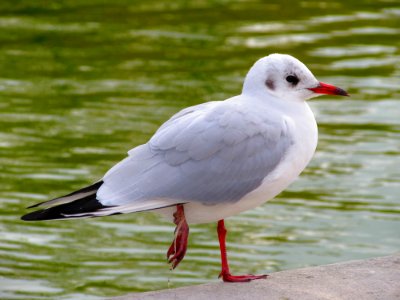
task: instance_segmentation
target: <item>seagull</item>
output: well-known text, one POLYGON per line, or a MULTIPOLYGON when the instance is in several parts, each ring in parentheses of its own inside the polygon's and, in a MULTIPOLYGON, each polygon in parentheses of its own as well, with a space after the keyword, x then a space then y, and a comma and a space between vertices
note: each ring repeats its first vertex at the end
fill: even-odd
POLYGON ((128 152, 128 156, 109 170, 102 179, 89 186, 64 196, 30 206, 41 209, 23 215, 21 220, 32 221, 92 217, 147 211, 157 212, 171 220, 176 226, 173 241, 167 252, 167 258, 172 270, 181 262, 186 253, 189 233, 189 224, 217 222, 217 230, 220 247, 222 269, 219 276, 224 282, 244 282, 268 277, 265 275, 231 275, 227 258, 225 218, 256 207, 275 197, 295 180, 311 160, 317 146, 318 134, 316 120, 306 100, 323 94, 348 96, 347 92, 340 88, 318 81, 307 67, 296 58, 285 54, 271 54, 258 60, 251 68, 245 78, 241 94, 222 101, 209 102, 183 109, 173 116, 160 127, 147 143, 136 147, 128 152))

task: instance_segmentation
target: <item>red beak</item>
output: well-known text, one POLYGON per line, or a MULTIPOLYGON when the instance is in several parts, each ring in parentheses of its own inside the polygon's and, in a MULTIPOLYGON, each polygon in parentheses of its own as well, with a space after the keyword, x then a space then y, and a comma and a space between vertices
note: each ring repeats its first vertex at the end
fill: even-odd
POLYGON ((321 82, 319 82, 319 84, 317 87, 313 88, 307 88, 310 90, 316 93, 321 94, 338 95, 345 96, 349 96, 349 94, 344 90, 338 87, 328 84, 321 82))

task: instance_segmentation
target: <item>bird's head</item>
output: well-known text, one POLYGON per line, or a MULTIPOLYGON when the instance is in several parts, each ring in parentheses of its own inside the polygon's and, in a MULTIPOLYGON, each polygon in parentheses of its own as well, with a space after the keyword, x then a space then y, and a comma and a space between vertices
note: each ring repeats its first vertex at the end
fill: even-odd
POLYGON ((301 62, 297 59, 289 55, 281 54, 272 54, 258 60, 251 68, 246 77, 243 87, 243 94, 254 94, 261 95, 266 93, 281 99, 293 101, 302 101, 325 94, 335 95, 348 96, 347 92, 340 88, 318 81, 308 68, 301 62))

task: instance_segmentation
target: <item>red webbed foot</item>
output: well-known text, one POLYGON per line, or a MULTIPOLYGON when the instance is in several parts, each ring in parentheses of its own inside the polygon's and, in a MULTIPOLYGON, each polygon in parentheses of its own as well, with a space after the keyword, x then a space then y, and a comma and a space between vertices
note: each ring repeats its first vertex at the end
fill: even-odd
POLYGON ((218 276, 225 282, 248 282, 253 280, 262 279, 266 279, 268 275, 254 275, 250 274, 244 275, 232 275, 229 273, 224 273, 220 272, 222 273, 218 276))
POLYGON ((177 205, 177 210, 174 214, 174 223, 177 225, 175 231, 175 237, 172 243, 167 252, 167 257, 168 261, 171 265, 171 270, 177 267, 184 257, 186 253, 188 240, 189 231, 189 227, 186 221, 184 213, 183 205, 177 205))

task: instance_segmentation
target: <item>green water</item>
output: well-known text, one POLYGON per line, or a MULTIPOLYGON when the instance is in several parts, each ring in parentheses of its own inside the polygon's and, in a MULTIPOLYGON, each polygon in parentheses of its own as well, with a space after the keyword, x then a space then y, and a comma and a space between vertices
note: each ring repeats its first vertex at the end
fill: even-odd
POLYGON ((298 181, 276 199, 262 206, 227 220, 229 253, 232 271, 236 273, 268 273, 280 270, 390 254, 400 250, 399 170, 400 128, 400 3, 396 1, 274 1, 263 2, 245 1, 102 1, 98 0, 42 1, 7 1, 0 1, 0 299, 88 299, 216 281, 220 266, 215 224, 192 226, 187 256, 176 271, 170 272, 164 256, 173 236, 173 226, 154 215, 144 213, 93 219, 58 222, 26 223, 19 220, 28 205, 67 193, 97 180, 131 148, 147 141, 157 127, 181 108, 206 101, 223 99, 239 93, 244 75, 256 59, 274 52, 291 54, 305 62, 319 79, 347 89, 352 98, 323 97, 310 102, 319 123, 320 139, 316 155, 298 181))

